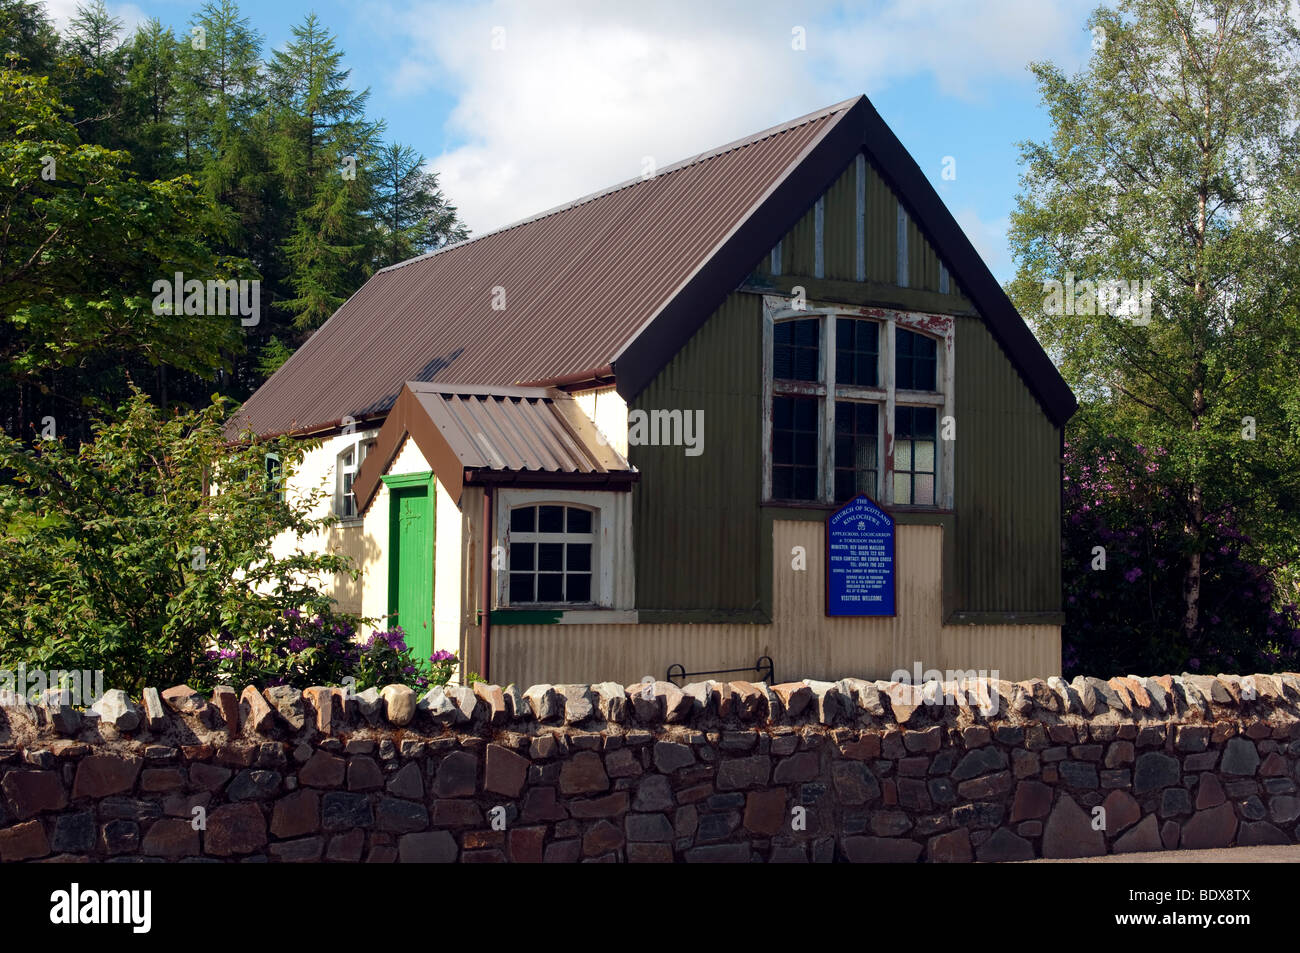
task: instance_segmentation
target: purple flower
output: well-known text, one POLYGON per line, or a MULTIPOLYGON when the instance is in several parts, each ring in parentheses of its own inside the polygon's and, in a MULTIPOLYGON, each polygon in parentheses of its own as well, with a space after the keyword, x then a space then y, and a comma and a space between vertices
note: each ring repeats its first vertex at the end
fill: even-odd
POLYGON ((1134 583, 1142 574, 1142 570, 1138 567, 1133 567, 1124 573, 1124 577, 1128 583, 1134 583))

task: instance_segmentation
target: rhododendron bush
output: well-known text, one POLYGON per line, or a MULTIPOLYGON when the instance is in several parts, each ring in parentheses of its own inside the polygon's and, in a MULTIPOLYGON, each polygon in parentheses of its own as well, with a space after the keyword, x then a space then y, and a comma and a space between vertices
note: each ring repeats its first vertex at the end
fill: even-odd
POLYGON ((1184 493, 1164 450, 1106 438, 1093 446, 1066 444, 1064 475, 1062 578, 1066 622, 1063 633, 1063 664, 1066 674, 1114 675, 1135 672, 1247 672, 1295 669, 1300 651, 1300 610, 1277 592, 1269 567, 1260 563, 1260 551, 1239 527, 1231 510, 1208 515, 1199 540, 1189 533, 1184 493), (1197 545, 1202 553, 1203 576, 1199 625, 1190 640, 1183 632, 1185 559, 1197 545))

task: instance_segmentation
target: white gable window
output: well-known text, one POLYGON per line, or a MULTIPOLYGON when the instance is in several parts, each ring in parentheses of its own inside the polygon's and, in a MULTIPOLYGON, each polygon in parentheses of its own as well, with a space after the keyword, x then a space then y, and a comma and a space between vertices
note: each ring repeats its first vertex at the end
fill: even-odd
POLYGON ((837 504, 864 492, 877 502, 899 506, 951 507, 953 459, 943 440, 944 418, 952 418, 953 318, 946 316, 844 306, 792 308, 790 300, 766 295, 764 302, 765 403, 763 496, 767 502, 837 504))
POLYGON ((356 475, 369 450, 376 441, 372 439, 356 441, 339 452, 336 459, 335 476, 334 513, 342 519, 354 519, 358 517, 357 503, 353 487, 356 475))
POLYGON ((572 504, 542 503, 517 506, 510 508, 507 599, 510 606, 537 605, 593 605, 596 597, 592 579, 597 566, 598 510, 572 504))

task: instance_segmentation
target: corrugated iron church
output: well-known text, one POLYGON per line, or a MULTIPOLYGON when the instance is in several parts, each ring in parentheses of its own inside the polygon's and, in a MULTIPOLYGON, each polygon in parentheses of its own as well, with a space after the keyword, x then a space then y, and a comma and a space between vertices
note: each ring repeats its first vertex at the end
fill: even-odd
POLYGON ((444 648, 496 683, 636 681, 640 676, 749 670, 751 679, 886 677, 897 669, 977 670, 1017 679, 1060 671, 1060 506, 1062 429, 1076 407, 1072 393, 919 168, 865 97, 857 97, 523 221, 377 272, 248 400, 229 428, 324 439, 290 478, 290 490, 327 482, 338 523, 315 544, 353 555, 364 574, 335 582, 339 607, 401 626, 422 653, 444 648), (863 493, 894 521, 893 615, 864 618, 827 615, 827 517, 863 493))

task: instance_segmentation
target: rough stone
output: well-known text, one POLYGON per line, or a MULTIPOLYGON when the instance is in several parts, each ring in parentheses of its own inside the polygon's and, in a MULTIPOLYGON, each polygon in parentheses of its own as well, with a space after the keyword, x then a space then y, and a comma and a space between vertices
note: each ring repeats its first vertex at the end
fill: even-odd
POLYGON ((124 691, 117 689, 109 689, 90 707, 92 711, 99 715, 101 722, 112 725, 120 731, 128 732, 136 730, 141 721, 141 712, 124 691))
POLYGON ((255 803, 221 806, 209 814, 203 840, 205 853, 221 856, 254 853, 267 845, 267 824, 261 810, 255 803))
POLYGON ((852 836, 843 838, 842 848, 845 856, 852 863, 915 863, 919 858, 923 849, 920 844, 907 839, 862 836, 852 836))
POLYGON ((1260 763, 1259 753, 1254 743, 1246 738, 1237 737, 1229 739, 1224 748, 1220 769, 1225 774, 1241 776, 1253 776, 1260 763))
POLYGON ((421 833, 411 833, 398 838, 398 860, 403 863, 454 863, 460 851, 455 839, 447 830, 421 833))
POLYGON ((998 828, 989 838, 976 848, 976 857, 978 861, 987 863, 1020 861, 1034 859, 1033 846, 1029 841, 1006 828, 998 828))
POLYGON ((1113 837, 1141 819, 1141 807, 1138 801, 1126 792, 1119 790, 1113 790, 1102 803, 1105 819, 1105 832, 1113 837))
POLYGON ((972 852, 970 832, 964 829, 959 829, 947 833, 934 836, 927 841, 926 850, 926 860, 933 863, 969 863, 972 859, 972 852))
POLYGON ((593 752, 578 752, 564 763, 560 773, 559 784, 561 792, 566 795, 602 792, 609 789, 610 781, 599 755, 593 752))
POLYGON ((1185 849, 1200 849, 1229 846, 1232 842, 1236 829, 1237 821, 1231 804, 1224 803, 1216 807, 1198 811, 1181 826, 1181 846, 1185 849))
POLYGON ((563 701, 550 684, 533 685, 522 694, 531 711, 533 718, 539 721, 545 721, 561 717, 563 713, 563 701))
POLYGON ((55 811, 64 808, 68 802, 66 791, 58 773, 51 771, 11 771, 4 775, 2 785, 4 793, 9 799, 11 807, 19 820, 26 820, 46 811, 55 811))
POLYGON ((415 693, 409 686, 397 684, 390 684, 382 688, 380 695, 385 705, 385 716, 391 724, 401 727, 410 724, 414 717, 416 711, 417 697, 415 693))
POLYGON ((299 771, 298 778, 300 783, 314 787, 327 788, 340 786, 345 779, 346 765, 344 759, 323 750, 317 750, 299 771))
POLYGON ((313 790, 301 790, 285 796, 276 801, 273 809, 271 823, 271 833, 278 838, 290 838, 316 832, 320 827, 320 794, 313 790))
POLYGON ((1106 853, 1105 835, 1092 828, 1090 815, 1082 809, 1070 795, 1062 794, 1046 823, 1043 836, 1042 847, 1043 856, 1047 858, 1074 858, 1101 855, 1106 853))
POLYGON ((1125 853, 1158 851, 1163 849, 1163 843, 1159 832, 1157 819, 1155 815, 1147 815, 1142 821, 1115 841, 1114 852, 1118 854, 1125 853))
POLYGON ((745 758, 735 758, 723 759, 719 767, 717 777, 717 788, 722 791, 739 790, 761 786, 768 783, 771 769, 771 758, 761 755, 756 755, 745 758))
POLYGON ((438 764, 433 785, 434 791, 439 798, 454 798, 474 795, 477 790, 478 760, 473 754, 465 751, 457 751, 448 755, 438 764))
POLYGON ((1147 752, 1137 757, 1133 786, 1134 793, 1139 795, 1158 790, 1178 783, 1180 775, 1180 765, 1176 758, 1157 752, 1147 752))
POLYGON ((78 763, 72 794, 73 799, 85 797, 99 798, 132 790, 143 763, 142 759, 127 755, 115 755, 103 754, 85 757, 78 763))
POLYGON ((297 732, 302 730, 306 723, 306 716, 302 693, 292 686, 273 686, 264 690, 263 694, 266 700, 291 731, 297 732))

